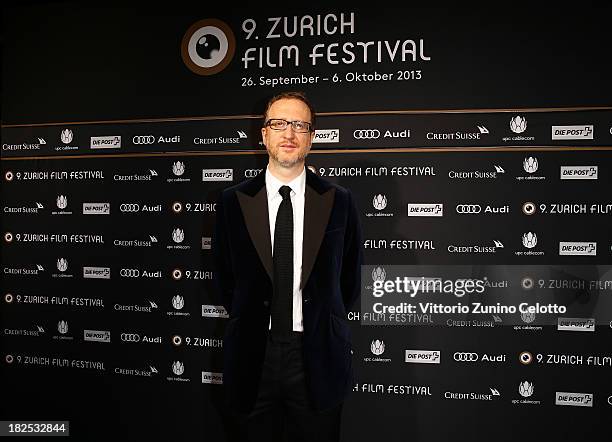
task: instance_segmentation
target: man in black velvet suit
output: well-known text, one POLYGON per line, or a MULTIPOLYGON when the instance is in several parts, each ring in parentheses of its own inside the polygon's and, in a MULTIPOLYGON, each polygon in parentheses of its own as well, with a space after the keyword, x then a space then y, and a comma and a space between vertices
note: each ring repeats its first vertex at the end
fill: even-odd
POLYGON ((315 112, 303 93, 288 92, 273 97, 268 104, 261 133, 270 158, 266 170, 258 176, 223 190, 216 207, 216 225, 213 242, 216 283, 229 316, 224 339, 224 385, 228 404, 236 420, 240 441, 280 440, 281 435, 291 441, 339 440, 342 404, 353 383, 351 337, 347 312, 359 297, 362 258, 362 234, 354 199, 349 190, 322 179, 304 166, 314 135, 315 112))

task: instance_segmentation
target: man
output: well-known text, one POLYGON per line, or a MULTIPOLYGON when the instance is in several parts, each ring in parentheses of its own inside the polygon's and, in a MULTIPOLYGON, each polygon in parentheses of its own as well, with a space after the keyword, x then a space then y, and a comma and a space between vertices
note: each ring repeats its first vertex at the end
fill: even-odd
POLYGON ((261 134, 270 158, 265 173, 224 190, 216 206, 216 226, 213 242, 216 282, 229 315, 224 338, 224 383, 229 406, 237 415, 242 440, 275 440, 282 433, 291 440, 339 440, 341 411, 343 400, 352 387, 351 343, 347 312, 359 296, 362 255, 362 233, 351 191, 322 179, 305 167, 305 158, 309 152, 314 135, 315 112, 303 93, 287 92, 274 97, 268 102, 261 134))

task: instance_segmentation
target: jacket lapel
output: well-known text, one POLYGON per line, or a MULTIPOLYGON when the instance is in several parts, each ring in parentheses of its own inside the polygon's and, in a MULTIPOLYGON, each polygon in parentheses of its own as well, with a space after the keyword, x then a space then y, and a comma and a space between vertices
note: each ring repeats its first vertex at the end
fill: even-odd
POLYGON ((335 188, 326 183, 313 173, 307 168, 304 215, 304 221, 302 267, 300 289, 304 288, 313 268, 330 216, 334 201, 335 192, 335 188))
MULTIPOLYGON (((311 273, 328 224, 335 197, 335 188, 314 174, 307 168, 305 196, 302 266, 300 289, 303 289, 311 273)), ((265 170, 249 182, 240 190, 236 192, 248 232, 261 261, 271 281, 273 281, 273 266, 268 209, 265 181, 265 170)))
POLYGON ((265 184, 265 169, 258 176, 254 178, 244 190, 236 192, 243 214, 247 229, 261 261, 271 281, 273 281, 273 269, 270 232, 267 199, 267 194, 265 184))

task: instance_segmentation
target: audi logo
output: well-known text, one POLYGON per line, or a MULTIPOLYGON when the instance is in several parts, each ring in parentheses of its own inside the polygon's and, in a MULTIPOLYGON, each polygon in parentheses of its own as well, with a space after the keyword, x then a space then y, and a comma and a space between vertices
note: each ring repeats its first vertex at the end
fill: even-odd
POLYGON ((353 133, 354 138, 357 139, 378 139, 380 136, 380 131, 376 129, 367 129, 365 130, 355 130, 353 133))
POLYGON ((456 212, 460 214, 476 214, 480 213, 482 209, 480 205, 474 205, 462 204, 456 206, 456 212))
POLYGON ((120 205, 120 211, 123 212, 139 212, 140 208, 139 204, 129 203, 125 203, 120 205))
POLYGON ((132 140, 134 145, 140 145, 153 144, 155 141, 155 137, 152 135, 145 135, 143 136, 134 136, 132 140))
POLYGON ((140 342, 140 335, 132 333, 122 333, 121 336, 121 340, 124 342, 140 342))
POLYGON ((122 268, 120 271, 120 276, 130 278, 136 278, 140 276, 140 272, 138 269, 134 269, 122 268))
POLYGON ((260 174, 263 170, 264 169, 248 169, 244 171, 244 174, 245 178, 251 178, 256 176, 260 174))
POLYGON ((455 361, 464 362, 475 362, 479 360, 479 356, 477 353, 463 352, 455 352, 453 356, 453 357, 455 361))

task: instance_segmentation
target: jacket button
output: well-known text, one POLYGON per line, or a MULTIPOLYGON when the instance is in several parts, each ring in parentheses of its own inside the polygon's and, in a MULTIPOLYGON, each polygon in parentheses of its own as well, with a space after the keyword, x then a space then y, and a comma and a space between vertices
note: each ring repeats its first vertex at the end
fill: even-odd
POLYGON ((268 307, 269 305, 269 301, 265 300, 263 303, 265 307, 268 307))

